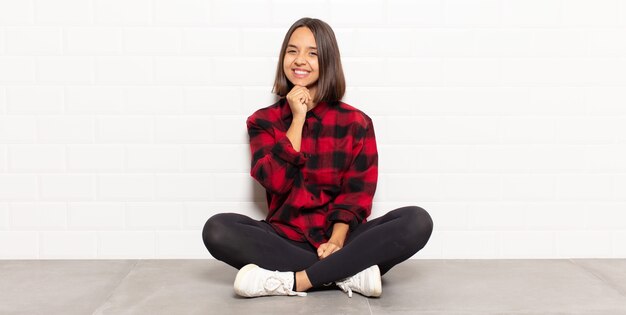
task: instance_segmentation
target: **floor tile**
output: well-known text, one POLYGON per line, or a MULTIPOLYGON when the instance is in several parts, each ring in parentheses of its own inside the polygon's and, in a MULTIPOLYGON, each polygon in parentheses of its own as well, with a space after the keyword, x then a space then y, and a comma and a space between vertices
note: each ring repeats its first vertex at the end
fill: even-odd
POLYGON ((339 290, 310 292, 306 297, 279 296, 248 298, 240 298, 233 292, 233 283, 237 270, 220 262, 213 260, 143 260, 135 267, 122 284, 113 293, 109 300, 97 310, 94 314, 369 314, 369 307, 365 298, 361 296, 350 298, 339 290))
POLYGON ((588 270, 612 286, 626 297, 626 260, 622 259, 574 259, 572 262, 588 270))
POLYGON ((373 314, 530 314, 626 314, 626 297, 600 279, 567 260, 411 260, 397 266, 384 276, 383 291, 381 298, 369 300, 373 314))
POLYGON ((0 260, 0 314, 89 314, 106 300, 114 289, 128 273, 137 262, 132 260, 0 260))

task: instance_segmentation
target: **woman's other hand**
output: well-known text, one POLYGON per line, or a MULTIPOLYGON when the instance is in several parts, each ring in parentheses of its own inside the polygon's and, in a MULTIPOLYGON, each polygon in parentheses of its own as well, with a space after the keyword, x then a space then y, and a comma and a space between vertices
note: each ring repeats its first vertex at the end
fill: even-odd
POLYGON ((294 117, 304 118, 308 110, 307 104, 311 102, 311 97, 309 91, 306 87, 295 85, 292 89, 286 96, 288 102, 294 117))
POLYGON ((322 244, 318 247, 317 251, 318 257, 319 259, 323 259, 336 252, 342 248, 343 247, 338 244, 334 243, 331 241, 322 244))
POLYGON ((317 252, 319 259, 325 258, 339 250, 343 247, 349 228, 348 224, 341 222, 335 222, 333 225, 333 231, 331 236, 328 242, 322 244, 318 247, 317 252))

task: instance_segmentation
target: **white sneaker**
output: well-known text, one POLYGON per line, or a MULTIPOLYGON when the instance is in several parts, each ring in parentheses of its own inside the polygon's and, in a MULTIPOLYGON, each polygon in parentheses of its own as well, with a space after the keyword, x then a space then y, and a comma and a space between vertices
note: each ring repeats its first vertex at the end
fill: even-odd
POLYGON ((234 284, 234 290, 238 295, 246 297, 252 297, 274 295, 291 295, 306 296, 306 292, 297 292, 292 290, 294 282, 294 276, 293 272, 286 272, 272 271, 261 268, 254 264, 248 264, 240 269, 236 277, 234 284))
POLYGON ((350 298, 352 297, 352 292, 354 291, 368 297, 379 297, 382 293, 382 284, 380 270, 376 264, 351 277, 335 282, 337 286, 347 293, 350 298))

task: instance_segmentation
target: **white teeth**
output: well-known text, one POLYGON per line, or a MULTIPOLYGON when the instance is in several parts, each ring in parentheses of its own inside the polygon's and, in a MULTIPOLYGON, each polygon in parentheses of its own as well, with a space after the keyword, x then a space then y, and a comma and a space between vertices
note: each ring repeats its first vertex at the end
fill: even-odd
POLYGON ((307 74, 310 72, 304 71, 295 70, 295 73, 298 74, 307 74))

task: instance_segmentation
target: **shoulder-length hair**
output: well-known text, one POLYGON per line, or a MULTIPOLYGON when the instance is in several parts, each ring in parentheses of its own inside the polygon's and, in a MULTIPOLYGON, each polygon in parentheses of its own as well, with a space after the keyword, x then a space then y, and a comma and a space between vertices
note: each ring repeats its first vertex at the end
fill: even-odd
POLYGON ((331 27, 326 23, 318 19, 305 17, 300 19, 293 24, 287 32, 283 41, 279 56, 274 85, 272 92, 284 98, 294 86, 288 79, 285 74, 283 68, 284 58, 289 40, 293 32, 300 27, 307 27, 313 34, 316 42, 318 55, 319 75, 314 103, 322 101, 338 101, 343 98, 345 91, 345 82, 344 73, 342 68, 339 50, 335 35, 331 27))

